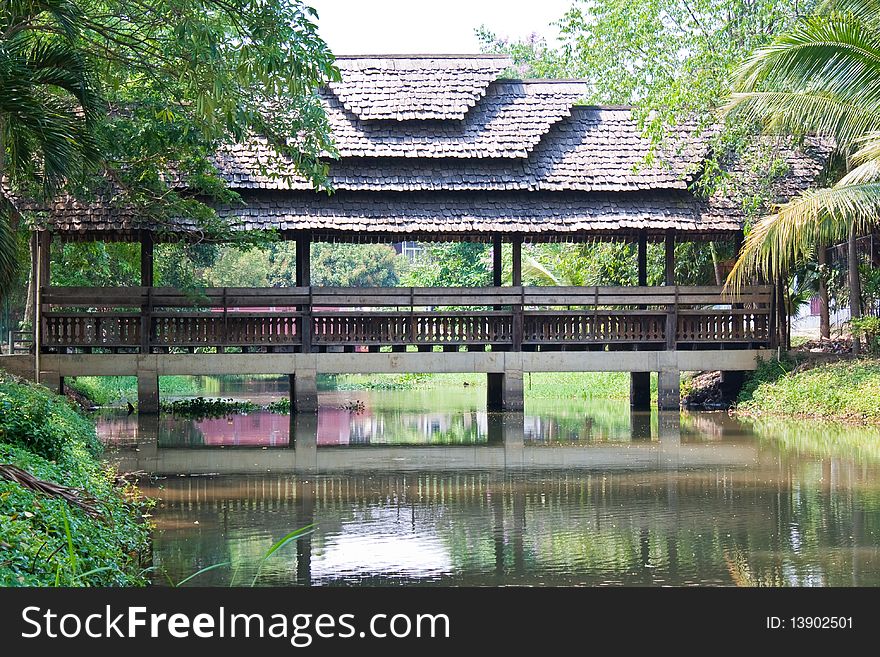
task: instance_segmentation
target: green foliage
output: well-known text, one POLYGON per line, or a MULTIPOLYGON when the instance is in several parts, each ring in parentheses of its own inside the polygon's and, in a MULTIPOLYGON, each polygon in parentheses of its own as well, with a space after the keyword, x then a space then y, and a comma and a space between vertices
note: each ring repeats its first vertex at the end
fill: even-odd
POLYGON ((880 422, 880 361, 867 359, 843 361, 816 366, 807 370, 788 371, 790 363, 780 364, 772 360, 761 367, 742 392, 737 410, 749 414, 764 414, 827 418, 871 422, 880 422))
POLYGON ((854 336, 865 338, 869 352, 874 353, 880 353, 880 317, 874 316, 866 316, 859 318, 853 318, 851 321, 852 332, 854 336))
MULTIPOLYGON (((363 245, 339 243, 315 243, 311 249, 312 285, 340 287, 387 287, 397 285, 398 277, 395 266, 396 254, 391 246, 379 244, 363 245)), ((294 271, 288 270, 289 274, 293 276, 294 271)))
POLYGON ((58 461, 74 443, 84 445, 92 455, 98 455, 102 449, 91 422, 81 415, 67 399, 54 394, 44 387, 21 383, 4 376, 0 381, 0 442, 26 449, 48 460, 58 461))
MULTIPOLYGON (((124 401, 135 401, 137 397, 137 379, 133 376, 103 376, 95 377, 88 376, 65 379, 65 385, 83 396, 99 407, 115 404, 124 401)), ((160 378, 159 387, 161 395, 189 395, 198 392, 197 382, 191 376, 164 376, 160 378)))
POLYGON ((491 285, 492 281, 491 267, 492 249, 491 244, 455 242, 428 245, 423 253, 408 267, 401 274, 401 283, 406 286, 425 287, 447 287, 452 286, 475 287, 491 285))
POLYGON ((585 78, 591 82, 592 92, 585 100, 590 103, 634 104, 634 116, 656 144, 662 143, 670 127, 690 122, 697 131, 715 122, 714 111, 726 97, 742 58, 791 24, 799 11, 810 8, 811 2, 760 0, 745 3, 740 0, 582 0, 575 3, 557 23, 560 30, 560 43, 554 48, 534 36, 520 42, 509 42, 498 38, 484 27, 477 32, 484 51, 510 53, 519 74, 527 76, 585 78))
POLYGON ((51 269, 52 285, 102 287, 140 285, 140 253, 138 244, 121 242, 70 242, 60 243, 56 241, 53 245, 51 269))
POLYGON ((0 586, 133 586, 146 584, 145 572, 140 565, 149 541, 149 527, 144 518, 146 506, 133 488, 115 483, 115 472, 101 465, 95 456, 98 446, 93 425, 74 411, 65 399, 51 394, 45 388, 15 381, 5 376, 0 381, 0 462, 15 465, 40 479, 80 489, 93 503, 102 517, 97 520, 61 498, 38 493, 11 481, 0 480, 0 586))
MULTIPOLYGON (((77 0, 3 0, 0 9, 0 135, 0 174, 15 195, 43 200, 65 192, 87 202, 101 195, 162 226, 188 219, 202 238, 240 239, 215 213, 216 203, 235 203, 238 198, 218 175, 211 162, 218 149, 259 136, 268 144, 267 169, 287 171, 283 177, 301 175, 320 187, 326 183, 326 158, 335 156, 330 129, 315 90, 322 83, 340 78, 331 53, 318 35, 314 10, 297 0, 77 0)), ((0 197, 0 289, 18 272, 9 225, 20 218, 5 190, 0 197)))
POLYGON ((726 109, 733 121, 759 124, 766 132, 798 135, 815 134, 831 139, 846 164, 843 175, 831 187, 803 192, 755 224, 747 237, 731 280, 737 286, 758 275, 774 281, 810 257, 817 247, 844 241, 850 233, 861 234, 874 230, 880 210, 880 17, 880 3, 876 0, 827 0, 814 14, 803 18, 751 56, 739 69, 736 91, 726 109))
POLYGON ((199 397, 170 401, 161 401, 160 410, 165 413, 200 419, 207 418, 221 418, 236 414, 244 414, 261 409, 258 405, 252 402, 239 400, 206 398, 199 397))

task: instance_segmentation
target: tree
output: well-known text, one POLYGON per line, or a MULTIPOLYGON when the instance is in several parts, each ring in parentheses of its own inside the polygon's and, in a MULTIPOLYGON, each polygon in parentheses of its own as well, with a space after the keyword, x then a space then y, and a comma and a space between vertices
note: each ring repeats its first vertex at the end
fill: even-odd
POLYGON ((4 0, 0 5, 0 151, 0 289, 4 293, 18 272, 19 262, 15 233, 21 218, 20 195, 24 194, 40 201, 50 199, 69 181, 82 179, 83 174, 96 168, 99 158, 96 142, 97 120, 101 111, 101 103, 95 88, 94 72, 78 46, 76 23, 80 14, 76 7, 62 0, 4 0))
POLYGON ((420 287, 449 287, 453 286, 476 287, 492 285, 491 262, 492 258, 491 246, 483 243, 455 242, 432 244, 428 245, 423 253, 402 273, 401 280, 404 285, 420 287))
MULTIPOLYGON (((747 60, 740 70, 735 92, 726 111, 738 121, 758 121, 766 131, 796 134, 816 134, 833 139, 843 165, 842 174, 833 186, 803 193, 756 223, 746 238, 741 255, 730 277, 734 287, 757 275, 775 281, 811 256, 817 247, 847 239, 849 243, 850 316, 856 320, 862 312, 856 236, 876 226, 880 215, 880 0, 832 0, 747 60)), ((853 339, 853 352, 859 352, 859 340, 853 339)))
MULTIPOLYGON (((587 103, 632 105, 634 118, 653 145, 644 165, 662 164, 662 157, 676 145, 667 138, 673 128, 679 135, 683 126, 698 135, 717 125, 717 110, 725 101, 743 55, 772 40, 774 35, 794 23, 799 13, 812 2, 760 0, 578 0, 558 22, 561 40, 555 46, 534 35, 517 42, 497 38, 486 26, 476 31, 484 51, 508 53, 515 64, 509 74, 524 77, 577 77, 589 80, 593 91, 584 99, 587 103)), ((751 125, 732 123, 711 140, 711 152, 693 190, 707 196, 723 188, 725 194, 740 199, 748 216, 757 216, 771 194, 771 182, 781 174, 776 158, 750 148, 751 125), (731 158, 748 158, 752 164, 748 181, 730 175, 724 165, 731 158), (765 184, 757 188, 755 179, 765 184)), ((626 245, 591 244, 556 252, 540 249, 532 255, 562 281, 583 280, 587 284, 634 284, 636 278, 634 249, 626 245)), ((705 248, 686 243, 676 245, 676 277, 682 284, 721 284, 722 266, 733 250, 729 244, 711 243, 705 248)), ((663 281, 662 263, 650 256, 649 281, 663 281)))
MULTIPOLYGON (((283 158, 289 171, 307 177, 319 188, 327 181, 325 157, 335 155, 328 124, 315 90, 321 83, 339 78, 331 52, 317 34, 314 12, 300 0, 0 0, 0 136, 0 164, 10 190, 1 209, 7 226, 15 211, 9 199, 34 197, 34 190, 43 192, 37 200, 60 193, 133 207, 140 215, 161 225, 184 218, 195 224, 195 232, 208 239, 237 238, 212 210, 214 201, 236 202, 211 163, 218 148, 262 135, 273 153, 266 170, 283 158)), ((0 265, 10 266, 11 250, 0 251, 0 265)))
POLYGON ((799 13, 813 3, 795 0, 577 0, 558 22, 561 40, 555 48, 533 35, 524 40, 511 42, 498 38, 484 26, 477 33, 484 51, 510 53, 518 73, 523 76, 584 78, 590 82, 593 91, 585 100, 590 103, 633 104, 635 117, 646 132, 656 143, 662 142, 669 128, 691 122, 698 131, 715 122, 715 110, 726 98, 736 70, 744 55, 764 44, 795 21, 799 13))

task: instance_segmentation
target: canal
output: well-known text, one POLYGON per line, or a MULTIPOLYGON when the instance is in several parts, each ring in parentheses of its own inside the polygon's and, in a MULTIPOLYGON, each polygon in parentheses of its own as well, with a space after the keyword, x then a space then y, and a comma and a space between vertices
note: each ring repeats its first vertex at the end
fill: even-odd
MULTIPOLYGON (((631 414, 626 400, 526 399, 525 414, 486 413, 485 390, 458 385, 424 390, 334 390, 320 393, 320 413, 291 417, 264 411, 218 418, 142 417, 106 410, 96 420, 112 460, 124 471, 139 473, 143 492, 154 499, 153 583, 168 586, 213 565, 186 585, 537 585, 880 586, 880 430, 778 420, 740 421, 723 412, 631 414), (314 532, 263 558, 275 543, 293 530, 311 526, 314 532)), ((286 380, 226 381, 206 382, 205 394, 266 402, 284 396, 286 380)))

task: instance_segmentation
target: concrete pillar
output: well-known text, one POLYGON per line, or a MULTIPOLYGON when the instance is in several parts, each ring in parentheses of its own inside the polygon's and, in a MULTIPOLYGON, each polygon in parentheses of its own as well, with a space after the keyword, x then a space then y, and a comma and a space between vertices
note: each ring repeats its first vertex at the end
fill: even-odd
POLYGON ((159 379, 156 371, 140 369, 137 373, 138 413, 155 414, 159 412, 159 379))
POLYGON ((524 407, 524 397, 523 374, 521 370, 508 370, 502 373, 487 373, 487 410, 522 411, 524 407))
POLYGON ((630 405, 631 409, 641 411, 650 411, 650 372, 631 372, 630 393, 630 405))
POLYGON ((46 387, 51 391, 60 395, 64 395, 64 377, 57 372, 53 371, 44 371, 46 370, 40 372, 40 383, 46 387))
POLYGON ((300 370, 290 375, 290 389, 291 413, 316 413, 318 409, 316 374, 315 370, 300 370))
POLYGON ((676 410, 680 408, 680 372, 677 370, 660 370, 658 378, 658 408, 661 410, 676 410))
POLYGON ((746 371, 736 370, 734 371, 721 371, 720 387, 723 398, 729 400, 735 400, 737 397, 745 381, 746 371))

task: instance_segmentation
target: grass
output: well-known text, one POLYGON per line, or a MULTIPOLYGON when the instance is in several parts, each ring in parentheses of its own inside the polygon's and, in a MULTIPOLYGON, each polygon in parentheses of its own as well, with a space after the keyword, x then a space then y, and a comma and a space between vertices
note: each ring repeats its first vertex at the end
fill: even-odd
MULTIPOLYGON (((621 372, 596 372, 592 373, 525 373, 524 380, 526 394, 533 398, 606 399, 629 399, 630 374, 621 372)), ((341 375, 322 377, 320 383, 323 389, 350 390, 425 390, 442 387, 486 387, 486 376, 482 374, 371 374, 367 375, 341 375)), ((652 377, 652 390, 656 395, 656 377, 652 377)))
POLYGON ((793 369, 794 361, 788 360, 778 361, 774 360, 763 363, 743 388, 737 407, 738 412, 749 415, 773 415, 818 418, 871 423, 880 423, 880 358, 866 358, 855 360, 842 360, 799 371, 793 369))
MULTIPOLYGON (((107 406, 127 401, 134 403, 137 398, 137 379, 133 376, 103 376, 99 377, 85 376, 65 379, 65 385, 85 397, 97 406, 107 406)), ((171 396, 197 394, 200 388, 197 378, 188 376, 168 376, 160 378, 159 386, 160 394, 171 396)))
POLYGON ((41 480, 78 489, 100 515, 96 520, 85 510, 59 496, 37 491, 14 481, 0 478, 0 586, 130 586, 146 584, 147 578, 141 562, 149 544, 149 527, 144 517, 149 506, 139 496, 136 488, 117 480, 116 473, 98 460, 101 448, 92 423, 76 411, 66 398, 54 394, 42 386, 22 382, 0 373, 0 463, 14 465, 41 480))

